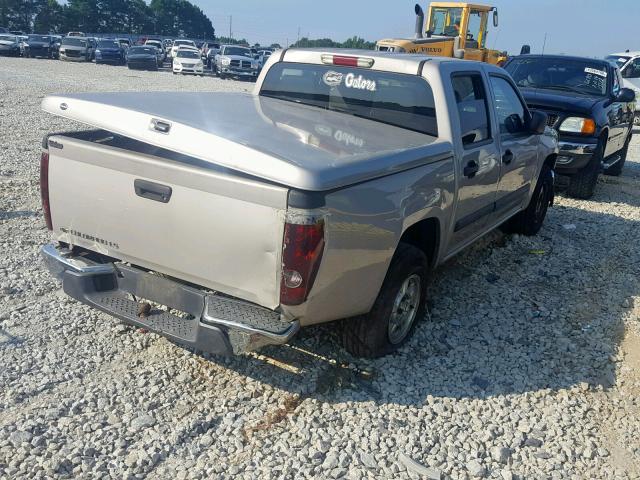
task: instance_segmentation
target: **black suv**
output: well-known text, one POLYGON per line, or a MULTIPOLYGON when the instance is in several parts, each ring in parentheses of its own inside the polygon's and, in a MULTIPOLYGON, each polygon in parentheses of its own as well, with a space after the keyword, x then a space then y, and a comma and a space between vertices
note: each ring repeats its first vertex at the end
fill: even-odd
POLYGON ((635 95, 633 91, 622 87, 623 82, 618 68, 604 60, 554 55, 521 55, 510 60, 505 67, 521 90, 530 109, 544 111, 548 116, 548 125, 556 129, 559 135, 559 152, 556 164, 556 172, 570 177, 567 193, 573 197, 587 199, 593 195, 598 175, 602 171, 608 175, 621 175, 632 133, 635 95))

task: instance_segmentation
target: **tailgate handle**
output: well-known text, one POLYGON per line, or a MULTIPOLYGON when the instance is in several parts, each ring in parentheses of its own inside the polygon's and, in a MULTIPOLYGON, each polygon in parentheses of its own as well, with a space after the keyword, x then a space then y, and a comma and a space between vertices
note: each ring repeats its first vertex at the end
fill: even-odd
POLYGON ((160 133, 167 134, 168 134, 171 128, 171 124, 168 122, 164 121, 154 118, 152 118, 151 123, 151 129, 160 133))
POLYGON ((136 179, 134 182, 135 194, 143 198, 164 203, 168 203, 172 194, 172 188, 168 186, 144 180, 140 179, 136 179))

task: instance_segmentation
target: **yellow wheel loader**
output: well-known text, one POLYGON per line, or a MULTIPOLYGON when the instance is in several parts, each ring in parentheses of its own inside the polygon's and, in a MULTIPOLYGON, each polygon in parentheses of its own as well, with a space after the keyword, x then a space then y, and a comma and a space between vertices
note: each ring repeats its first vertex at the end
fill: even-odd
POLYGON ((424 24, 424 12, 418 4, 415 5, 416 22, 415 31, 415 38, 403 39, 386 39, 378 41, 375 50, 384 51, 427 54, 433 56, 440 56, 480 61, 503 66, 507 59, 507 53, 486 48, 487 41, 489 13, 492 13, 493 26, 498 27, 498 12, 496 7, 462 2, 434 2, 430 4, 426 31, 424 24))

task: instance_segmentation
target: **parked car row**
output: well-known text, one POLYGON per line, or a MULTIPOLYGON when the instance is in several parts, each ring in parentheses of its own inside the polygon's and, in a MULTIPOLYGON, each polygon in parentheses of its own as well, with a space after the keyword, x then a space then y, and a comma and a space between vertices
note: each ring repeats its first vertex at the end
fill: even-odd
POLYGON ((143 38, 140 44, 132 44, 131 40, 126 38, 95 38, 79 32, 70 32, 64 37, 57 35, 30 35, 24 38, 10 33, 0 34, 0 54, 19 56, 53 58, 68 61, 93 62, 100 64, 126 65, 132 69, 158 70, 169 59, 171 63, 171 69, 174 74, 193 74, 203 76, 208 69, 222 78, 241 78, 255 81, 272 52, 268 49, 259 50, 237 45, 223 45, 213 42, 198 42, 188 39, 171 39, 143 38))

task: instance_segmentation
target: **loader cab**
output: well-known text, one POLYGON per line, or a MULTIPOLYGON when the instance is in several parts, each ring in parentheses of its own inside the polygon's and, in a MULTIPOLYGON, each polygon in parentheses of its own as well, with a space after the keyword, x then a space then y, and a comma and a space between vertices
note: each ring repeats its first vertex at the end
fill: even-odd
POLYGON ((484 60, 482 51, 486 48, 489 15, 492 13, 494 27, 498 26, 497 8, 483 5, 454 2, 435 2, 430 5, 427 26, 427 35, 450 37, 459 37, 459 48, 465 50, 465 58, 473 60, 484 60))

